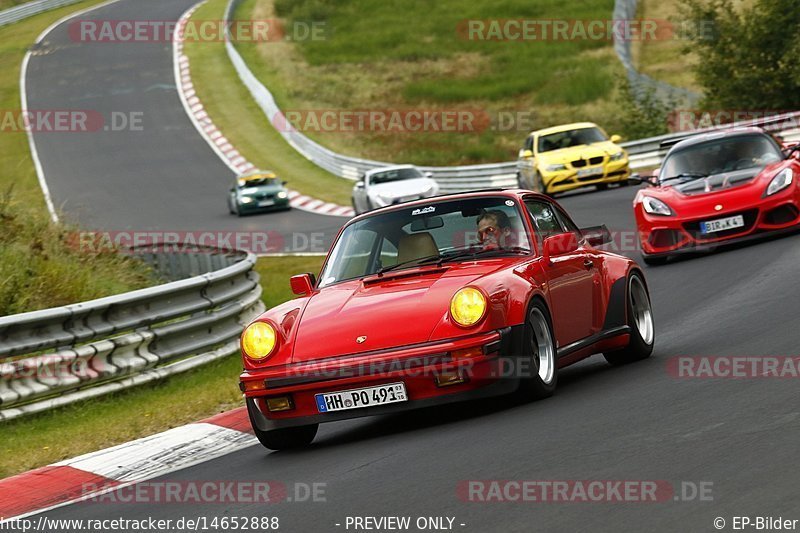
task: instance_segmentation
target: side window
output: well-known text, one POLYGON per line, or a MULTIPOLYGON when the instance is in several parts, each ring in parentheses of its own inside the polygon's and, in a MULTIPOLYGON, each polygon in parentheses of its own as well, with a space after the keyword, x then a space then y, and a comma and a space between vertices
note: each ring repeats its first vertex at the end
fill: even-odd
POLYGON ((552 204, 537 200, 526 200, 525 204, 536 226, 537 240, 540 246, 544 239, 555 234, 563 233, 565 230, 560 221, 552 204))
POLYGON ((576 234, 579 240, 582 238, 582 233, 578 227, 564 210, 557 206, 554 206, 558 217, 561 222, 562 226, 568 231, 572 232, 576 234))
POLYGON ((534 136, 530 135, 525 139, 524 150, 534 151, 533 150, 533 137, 534 136))

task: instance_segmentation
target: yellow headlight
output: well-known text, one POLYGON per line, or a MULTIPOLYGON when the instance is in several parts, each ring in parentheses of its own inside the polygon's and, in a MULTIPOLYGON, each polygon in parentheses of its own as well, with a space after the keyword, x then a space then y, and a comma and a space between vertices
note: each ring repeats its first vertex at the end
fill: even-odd
POLYGON ((482 292, 474 288, 468 287, 460 289, 451 299, 450 310, 451 316, 456 323, 465 327, 471 326, 476 324, 484 317, 487 305, 486 299, 482 292))
POLYGON ((275 330, 270 324, 263 322, 254 322, 245 329, 242 338, 242 347, 245 353, 249 358, 257 360, 265 358, 270 355, 276 344, 277 337, 275 330))

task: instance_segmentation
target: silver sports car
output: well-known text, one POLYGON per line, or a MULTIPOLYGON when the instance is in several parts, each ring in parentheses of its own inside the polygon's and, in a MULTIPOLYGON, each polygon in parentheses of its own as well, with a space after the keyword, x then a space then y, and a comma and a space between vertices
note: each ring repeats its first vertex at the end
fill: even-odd
POLYGON ((397 165, 399 166, 384 167, 367 171, 363 178, 354 185, 352 196, 352 204, 357 215, 378 208, 414 200, 435 196, 439 191, 439 186, 431 177, 431 173, 423 173, 416 167, 412 165, 397 165))

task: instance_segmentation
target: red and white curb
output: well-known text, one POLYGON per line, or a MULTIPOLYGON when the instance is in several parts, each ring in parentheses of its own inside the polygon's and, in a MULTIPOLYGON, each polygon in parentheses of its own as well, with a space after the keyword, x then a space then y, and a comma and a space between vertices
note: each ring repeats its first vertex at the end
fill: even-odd
MULTIPOLYGON (((183 46, 184 28, 192 14, 205 2, 201 2, 188 10, 179 19, 173 39, 173 60, 177 91, 184 107, 188 115, 198 131, 214 151, 231 170, 237 174, 242 174, 258 169, 239 152, 215 125, 205 109, 197 94, 191 79, 189 59, 183 52, 183 46)), ((318 214, 351 217, 355 215, 351 207, 323 201, 289 190, 290 206, 318 214)))
POLYGON ((94 452, 0 480, 0 531, 4 521, 9 521, 91 498, 103 493, 150 479, 220 457, 226 454, 257 443, 251 428, 246 410, 242 407, 207 419, 106 449, 94 452))

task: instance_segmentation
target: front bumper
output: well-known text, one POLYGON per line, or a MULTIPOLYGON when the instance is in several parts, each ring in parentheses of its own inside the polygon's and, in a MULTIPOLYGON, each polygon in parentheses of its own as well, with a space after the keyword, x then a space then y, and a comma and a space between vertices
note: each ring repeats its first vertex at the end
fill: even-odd
POLYGON ((602 172, 596 175, 582 177, 578 175, 578 169, 570 168, 566 170, 554 172, 542 172, 542 181, 548 193, 553 193, 564 192, 588 186, 613 183, 626 182, 630 175, 629 160, 625 158, 618 161, 608 161, 601 166, 602 172))
POLYGON ((247 203, 249 204, 238 203, 238 208, 240 213, 251 213, 272 211, 290 209, 289 200, 287 197, 286 199, 274 198, 274 205, 264 206, 259 206, 257 202, 247 203))
POLYGON ((522 369, 528 369, 526 365, 518 364, 522 353, 523 324, 488 333, 443 342, 355 356, 336 357, 307 364, 296 364, 241 374, 244 390, 258 382, 264 383, 264 390, 246 390, 245 396, 252 423, 260 431, 390 413, 510 393, 518 387, 522 369), (319 413, 314 395, 398 382, 403 381, 409 401, 339 411, 319 413), (287 411, 271 412, 267 406, 266 399, 290 396, 293 408, 287 411), (437 376, 456 373, 465 378, 464 382, 443 386, 437 384, 437 376), (480 355, 454 359, 452 351, 481 348, 480 355))
POLYGON ((642 252, 645 257, 664 257, 681 253, 708 251, 715 249, 722 245, 743 242, 794 231, 800 227, 800 209, 793 197, 780 196, 765 199, 758 205, 741 209, 734 209, 694 218, 659 217, 638 213, 639 236, 642 252), (699 229, 703 221, 742 215, 745 223, 744 227, 728 230, 714 234, 702 234, 699 229))

